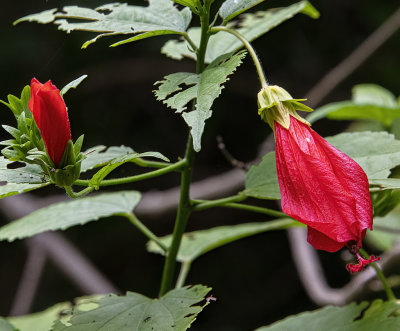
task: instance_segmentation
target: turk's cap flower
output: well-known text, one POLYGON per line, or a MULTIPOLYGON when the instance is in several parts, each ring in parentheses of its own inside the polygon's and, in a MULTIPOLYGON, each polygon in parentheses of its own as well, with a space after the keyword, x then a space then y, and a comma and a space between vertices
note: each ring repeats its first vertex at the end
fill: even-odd
POLYGON ((372 229, 372 207, 367 176, 361 167, 347 155, 337 149, 320 136, 307 125, 292 116, 288 130, 275 121, 276 149, 276 163, 278 179, 282 199, 281 203, 283 212, 295 219, 308 226, 308 241, 314 248, 334 252, 351 242, 355 243, 360 248, 367 229, 372 229))
POLYGON ((300 102, 307 99, 295 99, 284 89, 278 86, 274 85, 265 87, 258 93, 258 113, 265 122, 269 124, 275 133, 275 122, 279 123, 284 129, 289 129, 291 116, 304 123, 310 125, 305 119, 298 115, 296 111, 305 111, 310 112, 314 110, 300 102))

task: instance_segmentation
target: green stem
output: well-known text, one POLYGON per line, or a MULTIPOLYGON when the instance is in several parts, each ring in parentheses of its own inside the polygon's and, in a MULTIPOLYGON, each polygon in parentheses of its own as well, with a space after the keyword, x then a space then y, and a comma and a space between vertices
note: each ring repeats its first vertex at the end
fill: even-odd
POLYGON ((227 203, 236 202, 245 200, 248 197, 242 194, 239 194, 234 196, 210 201, 198 200, 191 201, 195 204, 192 210, 195 211, 199 211, 215 207, 218 207, 223 205, 227 203))
MULTIPOLYGON (((388 280, 387 280, 379 266, 375 262, 371 262, 371 265, 375 270, 378 277, 381 282, 384 289, 386 293, 388 300, 397 300, 396 296, 395 296, 393 291, 389 284, 388 280)), ((359 251, 362 256, 367 259, 371 258, 370 257, 369 255, 364 249, 360 248, 359 251)))
MULTIPOLYGON (((159 294, 161 296, 168 292, 172 287, 176 264, 176 259, 184 232, 189 218, 192 211, 190 196, 190 186, 192 175, 192 171, 194 160, 193 137, 189 134, 184 160, 188 161, 186 166, 181 173, 180 196, 171 244, 167 253, 164 266, 159 294)), ((204 70, 206 49, 209 37, 209 10, 211 5, 211 1, 206 1, 200 11, 201 32, 200 43, 197 53, 196 72, 200 73, 204 70)))
POLYGON ((188 167, 183 170, 181 175, 180 198, 172 237, 172 241, 166 256, 163 272, 160 291, 159 295, 162 296, 172 288, 173 279, 176 265, 176 259, 180 245, 192 208, 190 198, 190 186, 192 174, 192 170, 194 159, 194 153, 192 137, 189 134, 185 156, 185 161, 187 159, 188 167))
POLYGON ((245 204, 233 203, 227 203, 220 206, 230 208, 244 210, 268 215, 281 218, 290 218, 289 216, 282 212, 275 210, 267 208, 249 205, 245 204))
POLYGON ((140 158, 135 158, 137 159, 134 159, 130 162, 137 164, 137 165, 142 167, 157 168, 163 168, 167 167, 171 165, 172 164, 167 162, 151 161, 140 158))
POLYGON ((183 35, 186 40, 190 45, 192 48, 194 52, 198 52, 198 48, 197 46, 189 36, 187 33, 184 33, 183 35))
POLYGON ((80 198, 88 194, 92 191, 95 189, 91 187, 88 187, 79 192, 75 192, 73 191, 71 186, 64 186, 65 190, 69 197, 74 198, 72 199, 80 198))
POLYGON ((252 58, 255 65, 261 84, 263 88, 267 87, 268 85, 262 66, 258 57, 254 49, 245 37, 240 34, 240 33, 233 29, 228 28, 224 26, 218 26, 216 27, 212 27, 210 30, 211 33, 221 31, 223 31, 231 34, 238 38, 244 45, 247 49, 252 58))
POLYGON ((191 261, 185 261, 183 262, 182 262, 180 271, 178 277, 175 287, 176 288, 180 288, 184 286, 186 279, 191 267, 191 261))
MULTIPOLYGON (((98 186, 108 186, 125 184, 135 182, 152 178, 169 173, 173 171, 180 171, 187 166, 187 161, 184 159, 173 164, 160 169, 149 172, 143 174, 120 178, 104 180, 98 186)), ((76 180, 73 185, 88 186, 90 181, 90 180, 76 180)))
POLYGON ((131 213, 122 213, 117 215, 123 216, 129 219, 130 222, 150 240, 154 242, 165 252, 169 251, 168 250, 167 246, 150 230, 133 214, 131 213))

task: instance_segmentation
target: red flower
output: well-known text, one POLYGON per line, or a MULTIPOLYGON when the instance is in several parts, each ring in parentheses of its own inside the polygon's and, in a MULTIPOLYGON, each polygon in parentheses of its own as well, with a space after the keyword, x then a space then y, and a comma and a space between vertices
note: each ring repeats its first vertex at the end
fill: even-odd
POLYGON ((31 84, 31 97, 29 103, 29 108, 40 131, 48 154, 56 168, 62 159, 67 142, 71 139, 70 126, 66 106, 59 90, 49 81, 42 85, 37 79, 33 78, 31 84))
MULTIPOLYGON (((334 252, 346 245, 360 247, 367 229, 372 229, 372 207, 367 176, 360 166, 353 160, 345 154, 338 150, 321 137, 306 124, 291 116, 288 130, 275 121, 276 151, 276 161, 277 171, 282 200, 282 209, 285 213, 308 226, 308 241, 314 248, 334 252)), ((366 260, 360 260, 362 270, 366 260)), ((359 253, 356 248, 354 253, 359 253)))

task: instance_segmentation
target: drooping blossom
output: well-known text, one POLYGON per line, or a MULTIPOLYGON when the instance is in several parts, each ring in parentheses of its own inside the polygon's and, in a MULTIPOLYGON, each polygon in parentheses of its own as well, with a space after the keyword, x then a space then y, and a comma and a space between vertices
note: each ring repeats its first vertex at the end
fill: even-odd
POLYGON ((70 125, 68 117, 66 105, 59 91, 56 86, 52 84, 50 80, 44 84, 40 83, 36 78, 33 78, 31 84, 31 97, 29 103, 29 108, 40 131, 48 154, 57 169, 63 156, 67 143, 71 138, 70 125))
POLYGON ((347 266, 348 270, 352 272, 359 271, 367 264, 377 259, 373 256, 367 260, 363 259, 358 252, 367 229, 372 229, 372 205, 370 196, 368 179, 362 168, 351 158, 334 147, 310 128, 309 123, 296 114, 296 110, 311 110, 294 99, 284 90, 278 87, 273 86, 259 95, 260 115, 273 127, 276 141, 276 163, 278 179, 280 188, 282 209, 286 214, 308 226, 307 240, 314 248, 330 252, 334 252, 345 246, 349 247, 354 255, 359 259, 359 264, 347 266))

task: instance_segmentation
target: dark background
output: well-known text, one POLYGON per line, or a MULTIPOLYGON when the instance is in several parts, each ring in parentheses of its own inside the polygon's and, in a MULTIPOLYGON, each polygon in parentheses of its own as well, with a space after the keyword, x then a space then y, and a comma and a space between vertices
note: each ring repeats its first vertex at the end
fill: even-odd
MULTIPOLYGON (((57 30, 56 25, 41 25, 34 23, 22 23, 13 27, 12 22, 22 16, 48 9, 71 4, 90 7, 105 4, 101 1, 36 1, 8 1, 0 12, 0 99, 5 100, 8 94, 18 95, 34 76, 44 83, 49 79, 60 88, 72 80, 84 74, 89 76, 78 89, 69 91, 65 98, 68 106, 73 138, 85 133, 85 148, 100 144, 111 146, 125 144, 140 152, 153 150, 161 152, 173 161, 183 154, 188 129, 181 117, 154 99, 153 84, 167 74, 177 71, 194 71, 194 62, 186 59, 179 62, 167 58, 158 51, 168 38, 160 37, 144 40, 114 48, 107 47, 118 38, 103 38, 83 51, 80 46, 94 35, 87 32, 74 32, 69 35, 57 30)), ((205 255, 195 262, 188 278, 188 283, 202 283, 214 288, 212 292, 218 301, 208 306, 193 326, 192 330, 250 330, 295 313, 316 308, 304 292, 291 259, 287 238, 284 231, 256 236, 236 242, 205 255)), ((258 40, 253 44, 262 60, 269 82, 285 87, 294 97, 302 97, 327 72, 342 60, 397 9, 398 1, 359 1, 336 0, 311 2, 322 14, 318 21, 299 14, 258 40)), ((243 161, 250 161, 255 157, 260 143, 270 134, 270 129, 258 118, 256 99, 259 83, 249 56, 235 75, 233 75, 213 107, 214 117, 208 121, 202 143, 204 148, 196 157, 194 181, 231 169, 231 167, 218 150, 215 139, 218 134, 223 137, 230 152, 243 161)), ((123 291, 128 290, 151 296, 157 296, 163 261, 162 257, 146 253, 144 246, 146 240, 127 222, 119 218, 112 218, 67 230, 64 234, 105 273, 112 282, 123 291)), ((398 32, 328 96, 323 103, 349 99, 351 87, 359 83, 374 83, 384 86, 396 95, 400 94, 399 74, 400 33, 398 32)), ((0 243, 0 315, 6 316, 9 312, 26 256, 26 247, 22 241, 11 243, 0 243)), ((47 264, 32 311, 39 311, 55 303, 83 295, 52 264, 47 264)), ((190 220, 188 230, 192 230, 247 221, 264 221, 267 217, 248 213, 217 209, 197 213, 190 220)), ((343 286, 349 278, 339 254, 321 253, 329 284, 333 286, 343 286)), ((172 212, 157 218, 148 217, 141 219, 158 234, 163 235, 172 232, 174 216, 172 212)), ((177 185, 179 176, 172 175, 123 188, 147 191, 153 188, 162 189, 177 185)), ((321 121, 313 126, 323 136, 339 132, 345 123, 321 121)), ((13 124, 13 117, 6 107, 0 105, 0 119, 2 124, 13 124)), ((294 1, 271 1, 258 5, 257 10, 289 5, 294 1)), ((47 188, 34 195, 45 196, 63 192, 53 188, 47 188)), ((130 4, 145 4, 144 1, 129 1, 130 4)), ((0 137, 7 140, 7 134, 2 130, 0 137)), ((268 202, 262 202, 263 206, 276 207, 268 202)), ((130 168, 120 174, 131 172, 130 168)), ((213 8, 220 7, 217 1, 213 8)))

